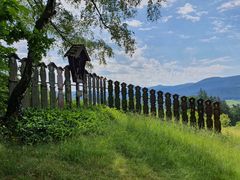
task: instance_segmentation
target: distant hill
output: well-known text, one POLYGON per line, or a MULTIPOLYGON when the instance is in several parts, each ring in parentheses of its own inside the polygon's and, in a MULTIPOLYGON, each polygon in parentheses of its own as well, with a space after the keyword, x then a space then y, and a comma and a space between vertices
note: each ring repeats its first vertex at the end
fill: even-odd
POLYGON ((156 90, 160 90, 164 92, 169 92, 173 94, 176 93, 180 95, 184 95, 188 96, 197 95, 200 89, 204 89, 210 97, 211 96, 217 96, 224 100, 229 99, 235 99, 239 100, 240 98, 240 75, 236 75, 238 76, 224 77, 214 77, 205 79, 195 83, 189 83, 173 86, 166 86, 160 85, 152 87, 150 87, 156 90))

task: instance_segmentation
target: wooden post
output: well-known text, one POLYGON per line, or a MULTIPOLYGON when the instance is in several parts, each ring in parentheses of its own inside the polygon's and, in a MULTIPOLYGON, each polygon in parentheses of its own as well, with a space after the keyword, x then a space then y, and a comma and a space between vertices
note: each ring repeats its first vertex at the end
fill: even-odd
POLYGON ((58 67, 57 70, 57 78, 58 94, 58 106, 60 109, 64 108, 64 100, 63 87, 64 85, 63 80, 63 76, 62 74, 64 70, 62 67, 58 67))
POLYGON ((103 79, 103 96, 104 104, 107 105, 106 91, 106 80, 108 79, 104 78, 103 79))
POLYGON ((17 68, 17 63, 16 58, 18 57, 12 56, 9 58, 9 94, 10 96, 13 90, 17 84, 18 80, 17 76, 18 66, 17 68))
POLYGON ((156 116, 156 99, 155 90, 151 89, 150 92, 150 98, 151 110, 151 114, 152 116, 156 116))
POLYGON ((188 108, 187 101, 187 97, 186 96, 182 96, 181 99, 181 105, 182 117, 182 121, 184 124, 188 124, 188 116, 187 112, 188 108))
POLYGON ((143 93, 143 114, 148 115, 149 113, 148 98, 148 88, 145 87, 142 89, 143 93))
POLYGON ((92 77, 92 87, 93 89, 92 88, 93 92, 93 105, 96 105, 96 74, 94 73, 92 77))
POLYGON ((64 67, 65 71, 64 70, 65 80, 65 84, 64 82, 65 86, 65 98, 67 107, 70 108, 72 107, 72 98, 71 85, 71 81, 70 66, 68 65, 64 67))
POLYGON ((131 84, 129 84, 128 87, 128 94, 129 106, 129 110, 130 112, 134 112, 134 89, 133 91, 134 86, 131 84))
POLYGON ((198 125, 199 129, 203 129, 205 125, 204 122, 204 103, 203 105, 204 101, 203 99, 198 99, 197 101, 198 107, 197 105, 198 115, 198 125))
POLYGON ((87 85, 88 87, 87 82, 87 75, 88 74, 84 73, 83 80, 83 102, 84 106, 88 106, 88 95, 87 88, 88 90, 87 85))
POLYGON ((166 120, 171 120, 172 119, 172 115, 171 104, 172 106, 171 99, 171 94, 167 92, 165 95, 165 100, 166 114, 166 120))
POLYGON ((221 113, 220 108, 220 104, 219 102, 215 102, 213 105, 214 110, 213 108, 214 114, 214 130, 219 133, 221 132, 221 126, 220 115, 221 113))
POLYGON ((111 109, 113 106, 113 81, 112 80, 108 80, 108 105, 111 109))
POLYGON ((97 96, 97 104, 100 104, 100 95, 99 82, 99 76, 96 76, 96 82, 97 96))
POLYGON ((100 80, 100 103, 103 104, 104 104, 104 95, 103 82, 103 77, 101 76, 99 80, 100 80))
POLYGON ((51 108, 55 108, 56 106, 56 98, 55 83, 55 74, 54 69, 55 71, 56 66, 52 61, 48 66, 49 72, 49 76, 50 92, 50 106, 51 108))
POLYGON ((178 94, 174 94, 173 97, 173 109, 174 117, 175 121, 179 122, 180 118, 179 107, 179 95, 178 94))
POLYGON ((126 83, 123 82, 121 85, 121 89, 122 99, 122 110, 126 112, 127 110, 127 94, 126 83))
POLYGON ((46 78, 46 70, 47 66, 43 63, 41 63, 40 66, 40 70, 41 86, 41 107, 44 108, 48 108, 48 92, 46 78))
POLYGON ((142 107, 141 102, 141 87, 140 86, 136 86, 135 89, 136 104, 136 112, 140 114, 141 114, 142 107))
POLYGON ((79 85, 80 85, 79 82, 76 82, 76 105, 79 109, 80 105, 80 99, 81 93, 79 85))
POLYGON ((37 108, 41 107, 40 106, 39 87, 38 83, 39 81, 39 74, 38 67, 34 67, 34 69, 32 81, 32 94, 31 92, 32 96, 31 98, 32 102, 32 107, 37 108))
POLYGON ((195 97, 194 99, 193 97, 189 99, 190 114, 190 125, 192 126, 196 126, 196 120, 195 109, 196 111, 195 106, 195 97))
POLYGON ((115 95, 115 108, 119 110, 120 110, 120 91, 119 82, 117 81, 114 82, 115 88, 114 87, 115 95))
POLYGON ((163 96, 163 92, 162 91, 158 91, 157 93, 158 97, 158 117, 162 120, 164 120, 164 112, 163 103, 164 105, 163 96))
POLYGON ((91 83, 92 78, 92 74, 89 73, 87 76, 88 80, 88 102, 91 107, 92 104, 92 81, 91 83))
MULTIPOLYGON (((26 91, 24 94, 24 96, 22 100, 22 104, 23 108, 27 108, 31 106, 31 98, 30 94, 31 96, 30 90, 28 87, 26 91)), ((20 61, 21 63, 21 69, 20 67, 21 77, 22 75, 26 64, 26 60, 28 59, 24 58, 20 61)))
POLYGON ((212 102, 210 100, 206 100, 208 101, 205 101, 205 110, 207 119, 206 120, 206 124, 208 129, 211 130, 212 130, 213 126, 212 113, 212 102))

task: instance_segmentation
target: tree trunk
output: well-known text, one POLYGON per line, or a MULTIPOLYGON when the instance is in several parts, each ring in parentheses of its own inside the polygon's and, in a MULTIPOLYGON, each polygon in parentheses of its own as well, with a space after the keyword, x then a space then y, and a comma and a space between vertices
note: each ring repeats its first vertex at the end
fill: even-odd
POLYGON ((12 93, 9 98, 8 103, 7 111, 5 115, 4 121, 3 123, 9 128, 13 128, 16 122, 12 119, 19 117, 21 110, 21 102, 23 98, 25 92, 29 86, 32 74, 33 61, 36 60, 34 50, 38 46, 38 42, 35 37, 35 40, 34 37, 34 33, 36 29, 40 33, 43 29, 49 22, 56 12, 55 13, 56 4, 56 0, 48 0, 45 8, 39 19, 36 21, 35 26, 33 32, 33 36, 32 38, 28 40, 28 56, 26 61, 26 65, 24 71, 20 80, 14 89, 12 93))

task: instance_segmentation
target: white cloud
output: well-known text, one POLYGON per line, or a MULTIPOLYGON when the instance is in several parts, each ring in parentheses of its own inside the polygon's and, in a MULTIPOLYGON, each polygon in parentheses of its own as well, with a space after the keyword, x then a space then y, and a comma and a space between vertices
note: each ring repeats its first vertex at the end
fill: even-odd
POLYGON ((219 38, 215 37, 217 36, 212 36, 212 37, 200 39, 201 42, 207 42, 205 43, 211 42, 219 38))
POLYGON ((166 16, 162 17, 162 22, 166 23, 167 22, 174 16, 169 15, 171 16, 166 16))
POLYGON ((179 38, 183 39, 187 39, 191 38, 191 36, 182 34, 181 35, 180 33, 179 38))
POLYGON ((220 5, 217 9, 221 12, 222 12, 232 9, 239 7, 240 7, 240 0, 233 0, 226 2, 220 5))
POLYGON ((211 23, 215 26, 213 28, 215 32, 220 33, 224 33, 229 32, 232 27, 231 25, 225 25, 225 23, 223 21, 219 20, 215 20, 211 23))
MULTIPOLYGON (((145 57, 145 52, 150 50, 147 46, 138 47, 133 57, 129 57, 122 51, 117 51, 115 59, 108 59, 108 66, 100 66, 95 62, 93 71, 100 75, 105 76, 109 79, 116 80, 130 84, 138 85, 143 86, 152 86, 160 84, 167 84, 169 85, 186 83, 187 82, 198 81, 204 78, 221 75, 225 71, 231 69, 223 63, 229 62, 230 57, 223 57, 208 59, 200 59, 186 65, 178 62, 179 61, 166 59, 162 57, 159 59, 153 58, 149 58, 145 57), (116 60, 116 59, 122 60, 120 62, 116 60)), ((194 51, 194 49, 187 48, 191 51, 194 51)))
POLYGON ((196 22, 200 20, 202 15, 204 15, 208 13, 207 11, 197 11, 197 7, 192 5, 193 4, 187 3, 184 6, 180 7, 179 7, 177 12, 180 16, 181 18, 192 21, 192 22, 196 22))
POLYGON ((132 27, 141 27, 142 26, 142 22, 138 20, 137 20, 133 19, 135 20, 130 20, 126 21, 127 24, 132 27))

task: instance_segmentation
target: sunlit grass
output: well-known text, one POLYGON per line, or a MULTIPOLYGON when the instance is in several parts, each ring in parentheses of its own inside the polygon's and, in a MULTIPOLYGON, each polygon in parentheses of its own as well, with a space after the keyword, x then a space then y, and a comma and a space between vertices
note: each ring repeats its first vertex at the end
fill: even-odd
POLYGON ((1 179, 12 179, 16 178, 21 179, 192 179, 240 179, 240 142, 225 134, 225 128, 223 135, 210 132, 203 130, 201 131, 178 124, 169 123, 156 118, 152 118, 133 114, 125 114, 118 111, 107 108, 96 107, 91 109, 84 109, 83 111, 90 111, 94 118, 100 118, 105 116, 97 116, 98 113, 108 113, 110 119, 105 120, 109 125, 104 127, 104 131, 101 135, 93 134, 86 135, 81 133, 65 141, 54 144, 46 144, 34 146, 24 146, 4 144, 0 144, 0 175, 1 179))

